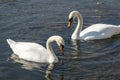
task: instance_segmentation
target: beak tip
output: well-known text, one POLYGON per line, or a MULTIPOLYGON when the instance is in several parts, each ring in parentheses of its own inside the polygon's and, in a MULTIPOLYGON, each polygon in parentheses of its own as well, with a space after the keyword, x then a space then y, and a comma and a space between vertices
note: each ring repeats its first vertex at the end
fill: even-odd
POLYGON ((70 25, 68 23, 68 28, 70 28, 70 25))

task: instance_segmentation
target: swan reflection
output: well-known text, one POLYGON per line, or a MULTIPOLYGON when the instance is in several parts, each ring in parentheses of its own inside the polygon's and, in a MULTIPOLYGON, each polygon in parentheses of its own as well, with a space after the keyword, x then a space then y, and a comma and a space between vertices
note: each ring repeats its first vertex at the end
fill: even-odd
POLYGON ((80 55, 81 52, 80 47, 80 40, 72 40, 74 39, 71 40, 73 47, 74 45, 74 49, 77 51, 77 55, 80 55))
MULTIPOLYGON (((52 77, 52 71, 55 66, 54 64, 49 64, 47 69, 46 70, 46 75, 45 76, 46 80, 53 80, 52 77)), ((60 79, 57 80, 64 80, 64 75, 62 74, 64 73, 60 74, 60 79)), ((54 72, 54 74, 55 74, 55 73, 54 72)))
POLYGON ((47 70, 46 68, 46 73, 45 78, 48 80, 52 80, 51 75, 52 70, 54 66, 54 64, 49 64, 47 70))
MULTIPOLYGON (((54 77, 54 74, 56 75, 56 73, 52 73, 52 72, 55 66, 60 65, 64 63, 61 63, 61 60, 60 63, 54 64, 51 63, 51 64, 39 64, 39 63, 35 63, 35 62, 29 62, 29 61, 25 61, 25 60, 19 59, 17 55, 13 54, 11 55, 11 59, 14 60, 14 62, 17 62, 21 64, 21 68, 25 69, 25 70, 35 70, 36 71, 36 70, 42 72, 42 73, 45 73, 45 78, 46 78, 46 80, 53 80, 54 77), (44 69, 45 66, 47 66, 47 68, 46 69, 44 69)), ((59 80, 63 80, 64 77, 63 74, 60 74, 59 80)), ((55 77, 56 78, 56 76, 55 77)), ((63 61, 62 61, 63 62, 63 61)))

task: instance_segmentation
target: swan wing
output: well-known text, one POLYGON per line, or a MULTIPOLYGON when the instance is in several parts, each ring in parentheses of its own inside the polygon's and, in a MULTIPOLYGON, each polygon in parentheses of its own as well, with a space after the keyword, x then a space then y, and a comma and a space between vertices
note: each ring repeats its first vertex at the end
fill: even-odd
POLYGON ((10 42, 10 40, 7 40, 7 41, 14 53, 20 57, 20 58, 31 61, 40 62, 46 62, 48 58, 47 51, 42 45, 36 43, 30 42, 16 42, 12 40, 14 42, 10 42))
POLYGON ((85 29, 80 33, 80 38, 84 40, 89 40, 102 39, 109 38, 116 34, 120 33, 120 27, 114 25, 104 24, 96 24, 92 25, 85 29))

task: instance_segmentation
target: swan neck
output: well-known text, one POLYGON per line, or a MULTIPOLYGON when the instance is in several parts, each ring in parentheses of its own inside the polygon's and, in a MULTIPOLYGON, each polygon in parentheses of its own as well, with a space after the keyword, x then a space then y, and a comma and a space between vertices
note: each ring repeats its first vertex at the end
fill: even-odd
POLYGON ((77 16, 78 22, 77 27, 79 31, 79 33, 82 29, 83 23, 83 19, 81 15, 80 14, 77 16))
POLYGON ((81 15, 82 14, 77 14, 76 16, 78 20, 78 21, 75 31, 73 33, 74 38, 77 39, 79 36, 82 29, 83 23, 83 19, 81 15))
POLYGON ((47 50, 49 54, 55 53, 54 52, 52 48, 52 44, 49 40, 46 45, 47 50))
POLYGON ((54 52, 52 47, 52 43, 56 40, 48 39, 46 44, 46 48, 48 52, 49 60, 51 63, 55 61, 56 60, 58 60, 57 57, 54 52))

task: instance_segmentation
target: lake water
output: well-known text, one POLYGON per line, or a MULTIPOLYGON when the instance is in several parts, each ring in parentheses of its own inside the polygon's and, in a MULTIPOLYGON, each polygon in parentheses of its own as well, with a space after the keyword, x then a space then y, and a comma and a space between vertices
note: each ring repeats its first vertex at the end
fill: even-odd
POLYGON ((109 39, 92 41, 72 41, 70 38, 73 31, 77 23, 76 19, 72 27, 67 29, 68 15, 72 10, 76 10, 80 11, 82 15, 84 20, 84 24, 83 29, 89 26, 90 25, 97 23, 104 23, 118 25, 120 24, 120 0, 0 0, 0 79, 3 80, 120 80, 120 35, 117 35, 109 39), (58 48, 55 42, 53 46, 56 54, 63 63, 60 62, 56 64, 43 64, 31 62, 28 62, 17 58, 11 59, 12 51, 6 41, 7 38, 10 38, 16 41, 30 41, 39 43, 45 46, 46 42, 47 39, 53 35, 59 35, 63 37, 65 41, 65 49, 64 56, 61 56, 58 48))

